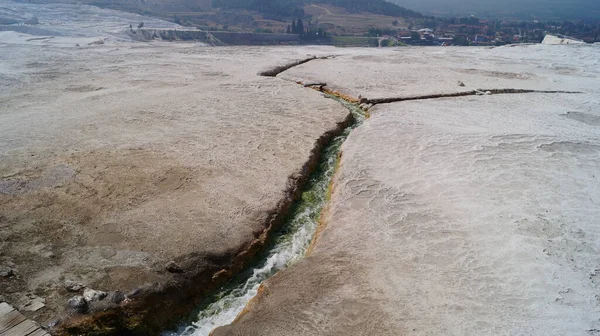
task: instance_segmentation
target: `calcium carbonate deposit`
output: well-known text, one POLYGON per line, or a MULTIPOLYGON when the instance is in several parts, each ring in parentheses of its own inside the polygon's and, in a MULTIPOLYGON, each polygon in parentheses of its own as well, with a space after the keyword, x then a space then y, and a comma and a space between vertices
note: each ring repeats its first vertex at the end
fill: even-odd
POLYGON ((160 332, 170 325, 183 325, 177 335, 391 335, 596 335, 600 329, 600 229, 600 45, 528 45, 491 48, 401 48, 339 49, 323 46, 271 47, 208 47, 200 43, 135 42, 130 38, 140 21, 148 28, 177 27, 164 21, 81 5, 19 3, 5 0, 0 3, 0 267, 7 278, 0 281, 0 297, 38 322, 63 327, 112 330, 109 321, 139 330, 160 332), (370 118, 326 147, 321 164, 306 187, 303 183, 324 144, 324 134, 339 134, 347 124, 349 112, 342 104, 298 83, 314 83, 362 102, 370 118), (285 221, 276 221, 292 203, 295 190, 305 191, 285 221), (257 73, 289 64, 299 64, 271 78, 257 73), (266 233, 276 238, 263 254, 255 252, 266 245, 266 233), (83 319, 99 312, 106 320, 83 319), (266 232, 273 223, 282 231, 266 232), (320 234, 313 238, 318 219, 320 234))
POLYGON ((542 40, 542 44, 551 45, 564 45, 577 44, 581 45, 586 43, 585 42, 580 40, 565 36, 546 35, 543 41, 542 40))
POLYGON ((525 46, 488 49, 401 49, 382 52, 352 50, 334 60, 312 62, 285 72, 282 77, 305 81, 321 80, 343 92, 366 97, 418 97, 463 90, 456 81, 464 82, 466 90, 504 88, 580 91, 576 94, 554 93, 505 94, 419 100, 377 105, 369 111, 372 117, 355 130, 342 147, 342 157, 328 213, 323 220, 328 224, 319 237, 310 256, 266 281, 264 293, 233 325, 217 329, 213 335, 289 335, 294 334, 353 335, 595 335, 600 329, 599 271, 600 235, 596 219, 600 217, 600 78, 597 46, 525 46))
POLYGON ((135 30, 142 21, 145 28, 184 28, 176 24, 163 20, 140 15, 86 5, 53 3, 47 4, 37 4, 4 0, 0 4, 0 31, 11 31, 29 35, 44 36, 49 38, 70 37, 93 39, 100 41, 108 40, 115 41, 128 41, 132 39, 126 34, 130 29, 130 24, 135 30))

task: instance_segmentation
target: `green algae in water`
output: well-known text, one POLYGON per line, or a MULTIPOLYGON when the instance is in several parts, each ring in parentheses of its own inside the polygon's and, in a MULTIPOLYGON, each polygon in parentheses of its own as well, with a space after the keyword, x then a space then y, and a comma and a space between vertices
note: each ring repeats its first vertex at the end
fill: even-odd
POLYGON ((318 225, 318 221, 323 208, 328 200, 328 189, 335 171, 337 158, 343 143, 352 130, 361 124, 365 118, 363 111, 356 105, 330 95, 325 96, 336 100, 350 110, 354 117, 354 123, 345 129, 342 134, 336 137, 323 149, 318 166, 312 174, 299 200, 295 202, 281 230, 277 232, 269 248, 253 266, 235 277, 217 293, 210 297, 200 309, 196 321, 177 332, 164 333, 163 335, 200 336, 208 335, 215 328, 231 323, 257 293, 261 283, 276 273, 303 258, 312 240, 318 225))

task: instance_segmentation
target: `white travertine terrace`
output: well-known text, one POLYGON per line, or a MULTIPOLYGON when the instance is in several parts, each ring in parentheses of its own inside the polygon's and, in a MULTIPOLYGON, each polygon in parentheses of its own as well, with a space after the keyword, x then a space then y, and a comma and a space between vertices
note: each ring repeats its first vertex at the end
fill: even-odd
POLYGON ((281 272, 264 283, 263 292, 233 325, 216 330, 215 335, 590 335, 600 330, 599 314, 600 210, 600 84, 597 46, 521 46, 490 49, 476 48, 415 48, 381 51, 353 50, 334 60, 311 62, 288 71, 280 77, 328 82, 340 91, 366 97, 426 95, 463 89, 455 83, 460 80, 469 88, 530 88, 578 91, 582 94, 505 94, 409 101, 378 105, 370 110, 371 118, 354 131, 344 144, 331 202, 323 218, 325 228, 317 239, 312 254, 292 268, 281 272))

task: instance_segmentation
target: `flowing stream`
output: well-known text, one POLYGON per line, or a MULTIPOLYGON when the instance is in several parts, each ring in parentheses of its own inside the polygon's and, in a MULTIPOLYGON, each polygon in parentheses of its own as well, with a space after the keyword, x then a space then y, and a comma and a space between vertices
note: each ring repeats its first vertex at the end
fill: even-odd
POLYGON ((303 258, 312 240, 317 227, 319 218, 322 210, 328 200, 328 189, 336 167, 336 162, 341 146, 351 131, 362 123, 365 118, 364 112, 355 105, 332 96, 327 97, 337 100, 350 110, 354 117, 354 122, 328 144, 322 152, 318 166, 311 176, 303 191, 301 199, 295 202, 282 228, 276 235, 270 247, 254 265, 234 278, 217 293, 209 298, 199 311, 196 320, 189 325, 183 326, 176 332, 165 332, 162 336, 207 336, 215 328, 230 324, 256 294, 261 283, 276 273, 303 258))

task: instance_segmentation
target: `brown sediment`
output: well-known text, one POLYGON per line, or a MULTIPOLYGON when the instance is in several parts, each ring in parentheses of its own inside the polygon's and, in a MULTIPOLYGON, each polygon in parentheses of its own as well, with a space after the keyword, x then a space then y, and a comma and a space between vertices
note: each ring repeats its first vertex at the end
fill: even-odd
MULTIPOLYGON (((297 84, 305 86, 320 92, 322 92, 338 98, 352 104, 358 104, 362 101, 368 102, 368 99, 363 98, 362 100, 358 98, 327 88, 327 84, 325 83, 305 84, 298 80, 297 84)), ((363 110, 365 118, 366 119, 370 118, 369 108, 360 108, 363 110)))
POLYGON ((369 119, 371 116, 371 115, 369 111, 369 109, 365 109, 367 110, 363 110, 365 115, 365 119, 369 119))
POLYGON ((332 90, 326 87, 323 87, 322 91, 329 94, 342 99, 348 102, 353 103, 359 103, 359 99, 342 93, 334 90, 332 90))
MULTIPOLYGON (((322 83, 324 84, 305 85, 317 91, 326 93, 344 100, 348 102, 356 104, 360 102, 360 100, 359 99, 342 93, 338 91, 333 90, 326 87, 326 84, 322 83)), ((305 84, 299 81, 300 82, 296 82, 296 83, 304 86, 305 84)))
POLYGON ((167 328, 186 318, 205 298, 227 282, 236 274, 245 269, 268 244, 271 237, 276 230, 281 227, 294 202, 300 199, 302 189, 317 166, 323 149, 336 136, 353 123, 354 119, 352 113, 348 112, 347 117, 321 136, 315 143, 308 159, 300 169, 289 177, 284 197, 271 212, 264 223, 264 228, 254 239, 238 249, 220 255, 194 254, 188 255, 175 260, 186 272, 171 275, 168 281, 145 286, 128 295, 127 299, 119 305, 86 314, 79 314, 66 317, 64 321, 52 330, 54 335, 156 335, 167 328))

